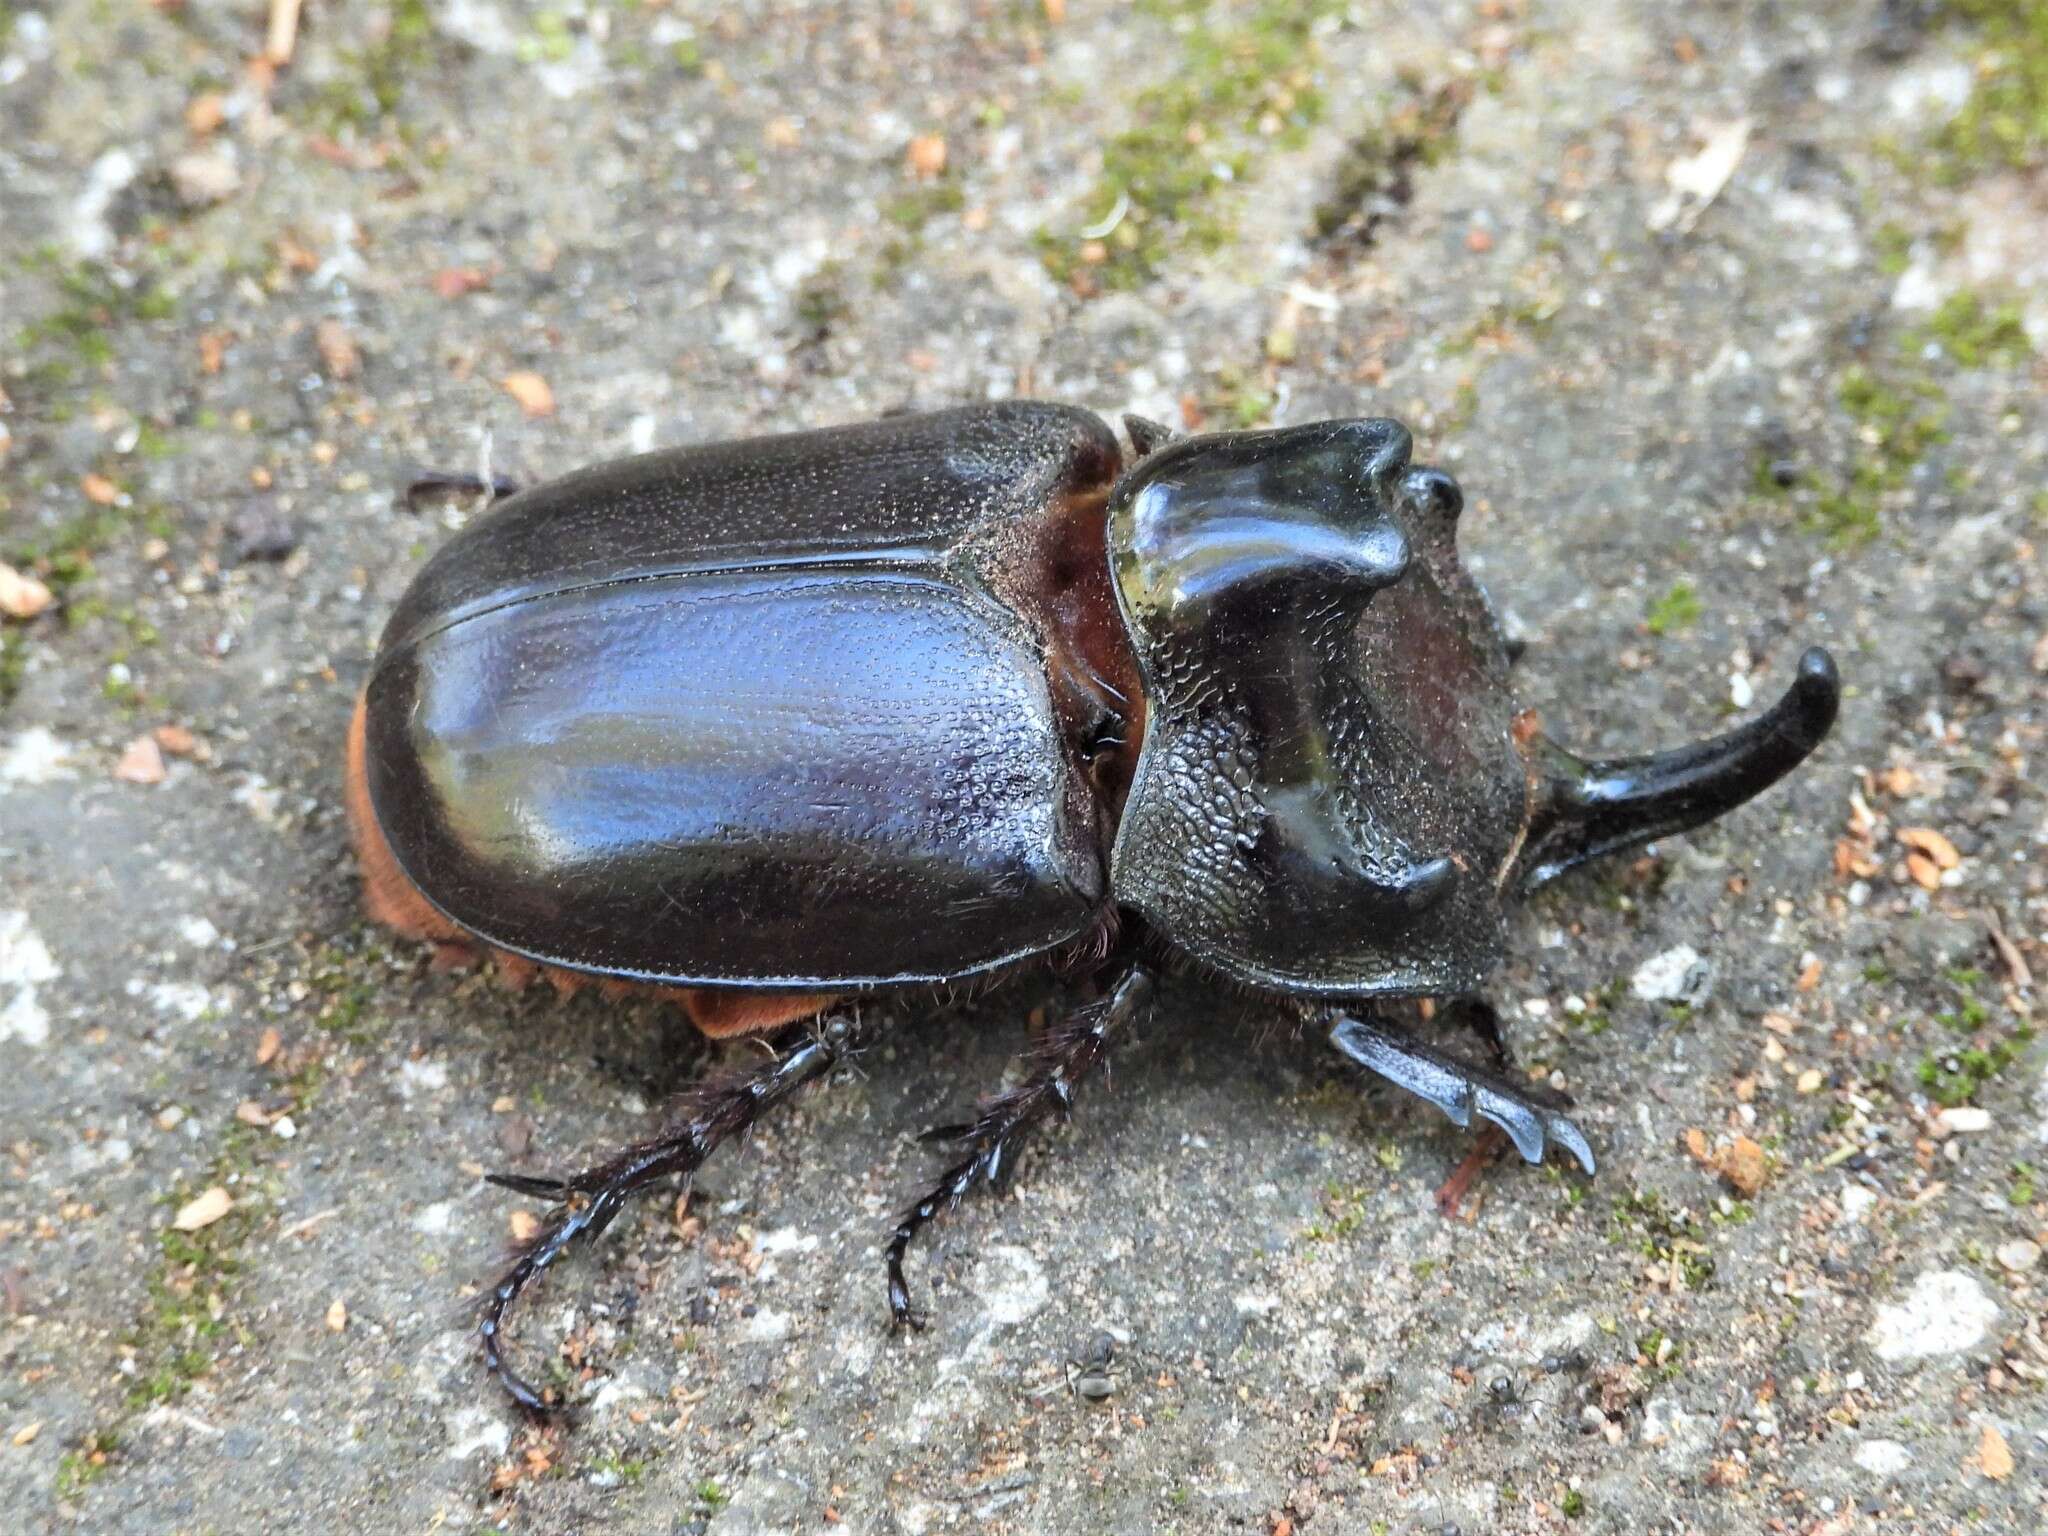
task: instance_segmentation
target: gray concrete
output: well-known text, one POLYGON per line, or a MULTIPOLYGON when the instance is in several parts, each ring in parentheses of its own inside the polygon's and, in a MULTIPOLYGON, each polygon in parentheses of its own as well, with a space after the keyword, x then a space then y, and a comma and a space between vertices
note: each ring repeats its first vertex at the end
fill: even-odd
MULTIPOLYGON (((2048 342, 2040 175, 1924 152, 1984 47, 1964 26, 1914 27, 1909 6, 1333 5, 1294 58, 1324 106, 1302 134, 1239 132, 1255 108, 1218 109, 1211 141, 1246 152, 1235 186, 1164 238, 1158 275, 1089 299, 1048 275, 1092 216, 1103 145, 1160 101, 1148 88, 1224 69, 1159 6, 1029 4, 441 7, 313 6, 268 105, 242 69, 263 38, 256 4, 0 6, 0 557, 55 589, 48 612, 7 626, 0 776, 0 1529, 1218 1532, 2039 1530, 2048 1462, 2042 1274, 2048 1085, 2024 1022, 2040 1003, 1988 938, 1990 912, 2036 977, 2048 972, 2042 764, 2048 700, 2041 368, 2009 332, 1929 318, 1951 294, 2025 295, 2034 346, 2048 342), (1260 1009, 1181 982, 1008 1196, 959 1213, 914 1260, 932 1330, 887 1335, 877 1240, 930 1163, 909 1138, 1000 1079, 1043 988, 902 1020, 890 1044, 706 1174, 689 1234, 656 1202, 521 1314, 518 1347, 591 1405, 566 1429, 522 1425, 482 1381, 463 1311, 518 1203, 481 1184, 483 1167, 570 1165, 637 1131, 712 1055, 661 1009, 507 994, 369 931, 359 916, 338 791, 340 733, 384 612, 460 512, 409 513, 392 490, 419 463, 542 476, 625 451, 1019 392, 1179 420, 1396 413, 1467 486, 1466 550, 1530 644, 1521 686, 1565 739, 1602 749, 1680 740, 1782 687, 1805 642, 1833 646, 1851 689, 1837 736, 1789 786, 1645 863, 1570 879, 1518 919, 1497 989, 1521 1061, 1567 1085, 1604 1160, 1597 1179, 1497 1163, 1453 1221, 1431 1199, 1472 1143, 1426 1110, 1349 1078, 1260 1009), (1711 204, 1663 208, 1675 166, 1746 119, 1749 137, 1711 204), (1630 978, 1681 944, 1705 957, 1711 990, 1688 1008, 1637 997, 1630 978), (1104 1328, 1124 1341, 1106 1404, 1069 1393, 1064 1362, 1104 1328), (133 740, 167 724, 193 735, 153 785, 115 775, 133 740), (1970 1046, 1983 1058, 1948 1123, 1917 1068, 1970 1046), (1763 1187, 1744 1201, 1687 1144, 1711 1160, 1744 1135, 1766 1155, 1763 1187), (1908 869, 1900 828, 1935 828, 1960 855, 1930 891, 1908 869), (1370 214, 1318 245, 1316 209, 1379 175, 1370 214), (166 1240, 179 1206, 217 1185, 235 1202, 222 1221, 166 1240), (949 169, 933 191, 904 167, 914 135, 943 135, 949 169), (500 380, 539 373, 557 409, 529 418, 500 380), (226 120, 195 133, 187 107, 212 91, 226 120)), ((1212 37, 1282 33, 1269 7, 1214 5, 1212 37)))

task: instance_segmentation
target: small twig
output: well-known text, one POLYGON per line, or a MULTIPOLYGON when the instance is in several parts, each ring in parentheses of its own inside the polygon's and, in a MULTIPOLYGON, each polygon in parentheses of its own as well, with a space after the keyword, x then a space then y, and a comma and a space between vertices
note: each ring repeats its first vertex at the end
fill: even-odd
POLYGON ((1995 908, 1987 906, 1981 913, 1991 940, 2007 969, 2013 985, 2022 989, 2032 987, 2033 979, 2030 969, 2021 953, 2003 929, 1999 915, 1995 908))
POLYGON ((301 0, 270 0, 266 49, 266 57, 272 65, 280 68, 289 64, 293 56, 301 9, 301 0))

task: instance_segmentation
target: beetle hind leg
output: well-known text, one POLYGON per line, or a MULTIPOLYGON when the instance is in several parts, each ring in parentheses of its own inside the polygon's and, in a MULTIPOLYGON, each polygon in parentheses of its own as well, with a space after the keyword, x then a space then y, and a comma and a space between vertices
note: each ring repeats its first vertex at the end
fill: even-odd
POLYGON ((904 1213, 891 1235, 886 1251, 888 1297, 893 1325, 923 1328, 925 1319, 912 1308, 903 1262, 919 1232, 979 1187, 997 1185, 1008 1172, 1021 1141, 1047 1114, 1068 1114, 1076 1086, 1105 1059, 1110 1038, 1144 1009, 1152 992, 1152 977, 1143 967, 1134 967, 1122 977, 1104 1000, 1078 1010, 1050 1029, 1034 1048, 1032 1073, 1019 1087, 985 1101, 973 1123, 941 1127, 925 1134, 924 1141, 971 1149, 966 1156, 945 1170, 932 1189, 904 1213))
POLYGON ((787 1031, 775 1041, 771 1058, 759 1066, 707 1081, 688 1093, 661 1133, 623 1149, 606 1162, 564 1179, 510 1173, 488 1175, 490 1183, 524 1194, 557 1202, 558 1210, 485 1296, 478 1329, 487 1369, 520 1407, 542 1414, 551 1408, 544 1394, 515 1371, 503 1356, 503 1330, 506 1314, 521 1292, 579 1239, 600 1236, 635 1194, 670 1175, 691 1176, 720 1144, 747 1131, 767 1112, 847 1059, 867 1042, 867 1031, 850 1015, 835 1016, 787 1031))
POLYGON ((1465 1062, 1421 1042, 1383 1022, 1342 1014, 1334 1016, 1329 1041, 1347 1059, 1436 1106, 1460 1128, 1469 1127, 1475 1114, 1503 1129, 1527 1163, 1540 1163, 1552 1144, 1564 1148, 1592 1175, 1596 1160, 1586 1136, 1551 1096, 1465 1062))

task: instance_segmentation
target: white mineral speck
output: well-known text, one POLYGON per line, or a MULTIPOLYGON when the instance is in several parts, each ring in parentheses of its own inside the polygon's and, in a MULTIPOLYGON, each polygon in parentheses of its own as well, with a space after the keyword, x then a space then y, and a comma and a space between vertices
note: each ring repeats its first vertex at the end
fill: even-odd
POLYGON ((36 726, 19 732, 10 739, 4 751, 0 751, 0 794, 14 784, 36 785, 74 776, 69 767, 71 748, 46 728, 36 726))
POLYGON ((1999 1316, 1998 1309, 1976 1278, 1964 1271, 1927 1271, 1918 1276, 1903 1303, 1881 1305, 1865 1338, 1880 1359, 1896 1363, 1961 1352, 1977 1344, 1999 1316))
POLYGON ((27 1046, 40 1046, 48 1042, 49 1016, 38 1000, 38 986, 61 975, 45 943, 30 925, 27 912, 19 910, 0 911, 0 988, 12 988, 12 993, 0 1007, 0 1041, 17 1040, 27 1046))
POLYGON ((1860 1442, 1854 1453, 1854 1459, 1859 1468, 1878 1476, 1895 1476, 1910 1467, 1912 1457, 1907 1447, 1898 1441, 1886 1439, 1870 1439, 1860 1442))
POLYGON ((1635 996, 1646 1001, 1697 1003, 1704 1000, 1711 988, 1712 972, 1710 964, 1690 945, 1678 945, 1646 960, 1635 972, 1630 983, 1635 996))

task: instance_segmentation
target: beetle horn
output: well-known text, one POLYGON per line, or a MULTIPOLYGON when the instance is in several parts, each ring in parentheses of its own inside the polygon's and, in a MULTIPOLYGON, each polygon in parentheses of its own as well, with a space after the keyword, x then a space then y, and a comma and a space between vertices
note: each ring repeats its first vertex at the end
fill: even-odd
POLYGON ((1706 823, 1763 791, 1803 761, 1826 736, 1839 710, 1840 684, 1835 662, 1826 650, 1815 646, 1802 655, 1793 684, 1778 702, 1758 718, 1723 735, 1660 754, 1594 761, 1583 760, 1539 736, 1534 746, 1535 799, 1527 836, 1517 862, 1522 890, 1532 890, 1586 860, 1706 823))

